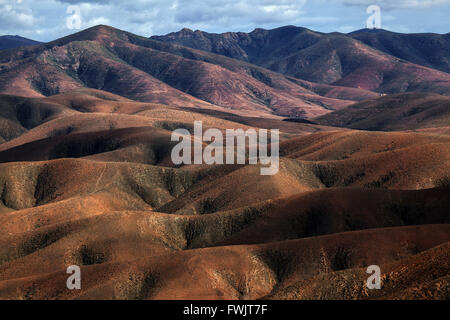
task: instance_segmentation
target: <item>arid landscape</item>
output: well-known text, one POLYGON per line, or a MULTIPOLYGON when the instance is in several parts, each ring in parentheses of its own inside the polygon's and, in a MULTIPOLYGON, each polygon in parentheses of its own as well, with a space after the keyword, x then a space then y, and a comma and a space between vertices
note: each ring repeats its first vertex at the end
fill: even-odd
POLYGON ((102 24, 47 43, 27 42, 23 39, 6 39, 0 55, 0 299, 345 299, 450 299, 450 34, 401 34, 380 30, 362 30, 350 33, 323 33, 291 26, 271 30, 257 29, 250 33, 215 34, 187 29, 165 35, 146 38, 102 24), (173 131, 182 127, 193 133, 194 121, 202 121, 204 129, 280 129, 279 173, 269 176, 260 175, 260 164, 210 165, 175 165, 171 159, 173 131), (73 265, 81 266, 82 290, 70 290, 66 287, 67 267, 73 265), (380 265, 382 286, 380 290, 368 290, 366 268, 371 265, 380 265))

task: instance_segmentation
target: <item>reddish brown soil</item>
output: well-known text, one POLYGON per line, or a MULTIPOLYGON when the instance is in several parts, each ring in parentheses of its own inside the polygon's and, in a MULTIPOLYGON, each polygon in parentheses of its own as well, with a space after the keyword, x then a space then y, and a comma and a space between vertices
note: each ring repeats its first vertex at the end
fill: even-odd
MULTIPOLYGON (((159 105, 138 103, 99 91, 79 92, 38 100, 43 109, 51 105, 54 111, 48 118, 36 117, 30 126, 15 138, 0 145, 0 226, 0 299, 394 299, 448 299, 448 257, 450 236, 448 208, 449 137, 441 130, 418 132, 369 132, 331 129, 321 126, 270 119, 247 118, 216 111, 197 112, 159 105), (273 176, 260 176, 259 166, 239 165, 173 167, 170 160, 170 130, 178 126, 192 126, 192 119, 200 119, 208 126, 222 128, 272 127, 280 124, 284 139, 280 147, 280 172, 273 176), (383 290, 367 290, 365 268, 371 264, 381 265, 383 290), (82 266, 82 291, 66 290, 66 268, 73 264, 82 266)), ((7 97, 6 105, 16 106, 13 97, 7 97)), ((21 122, 10 113, 11 121, 21 122)))
POLYGON ((267 66, 286 75, 212 53, 148 39, 105 26, 98 26, 44 45, 0 51, 0 299, 449 299, 450 225, 450 147, 448 101, 450 75, 388 56, 346 36, 300 32, 318 42, 290 57, 281 57, 267 66), (192 131, 195 120, 202 120, 204 128, 281 129, 279 173, 262 177, 259 165, 173 165, 170 156, 173 145, 170 133, 179 127, 192 131), (67 266, 80 265, 82 272, 82 290, 72 292, 66 288, 67 266), (382 273, 382 290, 368 290, 365 284, 368 265, 380 265, 382 273), (287 70, 294 60, 312 63, 287 70), (400 93, 380 97, 374 91, 400 93), (333 68, 350 61, 352 68, 333 68), (404 88, 425 93, 404 93, 404 88))

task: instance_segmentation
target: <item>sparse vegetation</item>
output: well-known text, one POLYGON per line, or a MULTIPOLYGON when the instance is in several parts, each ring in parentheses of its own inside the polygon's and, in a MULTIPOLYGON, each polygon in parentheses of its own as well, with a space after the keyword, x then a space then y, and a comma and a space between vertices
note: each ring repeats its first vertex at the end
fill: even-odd
POLYGON ((450 177, 446 176, 438 180, 435 185, 438 188, 449 188, 450 186, 450 177))
POLYGON ((255 31, 249 34, 212 35, 186 30, 172 35, 171 41, 147 39, 106 26, 97 26, 46 44, 14 50, 0 50, 0 299, 285 299, 448 298, 450 199, 448 195, 449 108, 450 76, 364 46, 350 35, 318 33, 294 27, 255 31), (202 121, 205 129, 280 129, 279 173, 272 176, 260 176, 260 167, 251 165, 174 165, 170 155, 175 144, 170 131, 183 127, 192 133, 194 121, 202 121), (373 293, 363 286, 368 276, 364 269, 371 264, 381 265, 384 288, 373 293), (82 290, 66 290, 67 267, 71 265, 82 266, 82 290), (214 49, 243 61, 189 48, 189 42, 200 40, 200 45, 221 44, 214 49), (188 42, 184 47, 168 43, 179 37, 188 42))
POLYGON ((279 283, 283 281, 293 270, 292 262, 293 264, 293 258, 291 253, 283 250, 279 250, 273 249, 275 250, 267 250, 261 253, 259 256, 260 259, 267 264, 267 265, 274 273, 278 282, 279 283))
POLYGON ((104 253, 100 252, 97 252, 92 248, 86 245, 82 245, 79 250, 78 253, 79 257, 78 258, 80 264, 83 265, 91 265, 104 263, 106 261, 106 257, 104 253))
POLYGON ((332 270, 336 271, 348 269, 352 267, 351 256, 351 252, 352 251, 347 248, 341 247, 337 247, 333 252, 333 254, 330 260, 331 262, 331 266, 332 270))

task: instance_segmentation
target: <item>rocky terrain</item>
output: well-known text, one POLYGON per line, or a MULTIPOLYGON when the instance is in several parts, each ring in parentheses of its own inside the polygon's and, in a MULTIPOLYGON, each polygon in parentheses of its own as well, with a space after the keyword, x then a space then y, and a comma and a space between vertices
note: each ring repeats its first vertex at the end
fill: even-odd
MULTIPOLYGON (((150 39, 105 26, 98 26, 49 43, 0 51, 0 299, 449 299, 450 189, 450 76, 441 57, 438 63, 425 53, 401 52, 387 46, 385 33, 324 34, 297 27, 218 35, 189 30, 150 39), (260 175, 260 165, 173 165, 171 131, 182 127, 192 133, 194 121, 202 121, 204 129, 280 129, 280 172, 271 176, 260 175), (81 266, 82 290, 67 290, 67 269, 71 265, 81 266), (371 265, 381 266, 381 290, 368 290, 366 268, 371 265)), ((388 35, 401 38, 417 50, 421 49, 412 38, 428 39, 428 35, 388 35)))

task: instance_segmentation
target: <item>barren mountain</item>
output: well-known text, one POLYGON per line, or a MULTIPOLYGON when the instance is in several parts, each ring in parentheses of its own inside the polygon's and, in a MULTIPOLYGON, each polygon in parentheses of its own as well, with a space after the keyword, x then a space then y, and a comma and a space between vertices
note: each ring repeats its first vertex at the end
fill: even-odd
POLYGON ((450 122, 450 97, 432 94, 407 93, 409 94, 395 94, 358 103, 346 108, 345 112, 336 112, 314 119, 315 122, 325 125, 364 130, 380 130, 384 131, 407 130, 413 130, 427 128, 435 128, 448 126, 450 122))
MULTIPOLYGON (((259 29, 249 34, 214 35, 185 30, 155 41, 105 26, 98 26, 49 43, 0 51, 0 299, 449 299, 450 227, 450 149, 449 74, 408 62, 395 52, 385 53, 347 35, 317 33, 301 28, 287 27, 269 31, 259 29), (270 176, 261 175, 261 164, 174 165, 171 159, 173 130, 183 128, 192 133, 194 121, 203 121, 203 129, 280 129, 279 172, 270 176), (67 290, 68 265, 81 266, 82 290, 67 290), (381 290, 369 290, 366 285, 369 265, 381 266, 381 290)), ((432 58, 414 63, 432 63, 432 58)))
MULTIPOLYGON (((341 100, 320 95, 311 91, 279 74, 242 62, 217 55, 144 38, 106 26, 98 26, 67 37, 38 46, 0 52, 0 92, 32 97, 47 96, 84 87, 104 90, 135 100, 179 106, 206 106, 210 103, 228 108, 243 110, 264 114, 276 114, 303 117, 317 116, 352 104, 352 97, 348 96, 341 100)), ((356 93, 354 100, 360 100, 368 94, 356 93)))
MULTIPOLYGON (((250 33, 235 33, 213 34, 185 29, 179 32, 151 38, 170 43, 177 43, 187 46, 220 54, 256 64, 265 68, 300 79, 315 82, 340 86, 365 89, 383 93, 392 93, 418 91, 423 92, 449 93, 448 87, 450 75, 400 59, 389 52, 385 53, 356 40, 357 35, 352 36, 336 33, 325 34, 293 26, 287 26, 271 30, 257 29, 250 33)), ((438 60, 443 57, 444 63, 449 59, 445 48, 440 48, 436 58, 430 57, 430 60, 438 60)), ((427 51, 433 50, 430 46, 420 47, 420 39, 415 50, 422 50, 420 56, 427 56, 427 51)), ((418 63, 423 61, 418 58, 409 60, 418 63)), ((422 36, 432 43, 433 37, 422 36)), ((424 63, 426 65, 434 66, 439 63, 424 63)), ((446 36, 442 36, 443 41, 447 43, 446 36)))
POLYGON ((36 41, 15 35, 15 36, 10 35, 6 35, 4 36, 0 36, 0 50, 9 49, 20 47, 37 45, 41 43, 41 42, 36 41))
POLYGON ((444 35, 427 33, 419 34, 405 34, 392 32, 380 29, 363 29, 348 34, 353 38, 358 40, 374 48, 401 59, 414 63, 439 70, 446 72, 450 72, 450 33, 444 35))

